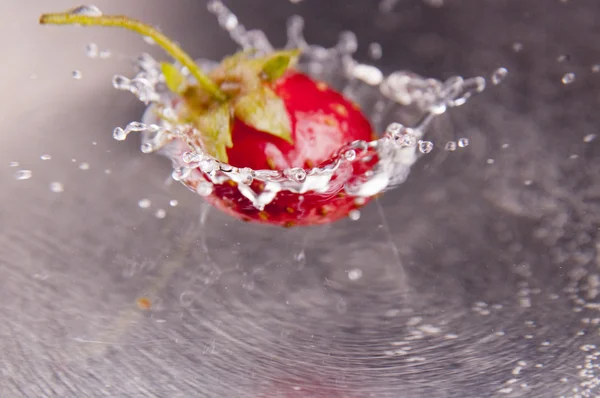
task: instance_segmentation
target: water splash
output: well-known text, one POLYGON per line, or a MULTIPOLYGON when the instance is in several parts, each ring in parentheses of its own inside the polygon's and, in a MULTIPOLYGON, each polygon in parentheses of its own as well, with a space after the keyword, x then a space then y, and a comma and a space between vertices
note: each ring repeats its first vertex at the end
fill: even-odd
MULTIPOLYGON (((297 68, 320 80, 341 88, 342 92, 360 103, 362 87, 375 88, 378 94, 371 115, 372 119, 382 120, 396 105, 414 105, 422 116, 419 123, 411 127, 393 122, 379 139, 370 142, 358 141, 342 147, 321 167, 288 169, 287 170, 253 170, 248 168, 238 168, 209 157, 192 139, 198 133, 192 125, 172 124, 169 120, 176 120, 181 103, 166 89, 159 63, 147 54, 142 54, 136 61, 137 74, 132 79, 117 74, 112 82, 116 89, 129 91, 149 106, 141 122, 132 122, 123 128, 118 127, 113 131, 113 138, 123 140, 132 132, 141 132, 143 138, 141 149, 144 153, 157 152, 171 159, 173 166, 172 178, 202 196, 213 195, 215 185, 233 182, 241 194, 250 201, 255 208, 262 210, 275 199, 282 190, 300 195, 310 191, 330 195, 333 192, 344 191, 358 200, 378 194, 405 182, 411 167, 424 154, 432 152, 434 145, 431 141, 422 140, 431 121, 451 108, 463 105, 472 95, 483 92, 487 82, 481 77, 465 79, 456 75, 444 81, 422 77, 410 71, 397 71, 387 75, 374 65, 360 63, 353 58, 359 44, 353 32, 341 32, 338 42, 332 49, 307 43, 303 34, 304 20, 300 16, 293 16, 288 21, 288 39, 285 48, 298 48, 303 51, 297 68), (376 158, 378 161, 360 176, 348 171, 366 160, 376 158)), ((240 24, 239 19, 219 0, 211 0, 207 8, 218 18, 219 23, 243 50, 254 49, 260 53, 268 53, 274 48, 262 31, 248 30, 240 24)), ((376 43, 371 44, 370 51, 373 59, 381 56, 381 48, 376 43)), ((197 61, 206 70, 212 69, 216 63, 208 60, 197 61)), ((462 137, 452 149, 468 146, 468 139, 462 137)), ((502 77, 502 72, 492 81, 495 85, 502 77)), ((185 67, 180 71, 192 81, 185 67)), ((353 213, 350 218, 358 218, 360 213, 353 213)))

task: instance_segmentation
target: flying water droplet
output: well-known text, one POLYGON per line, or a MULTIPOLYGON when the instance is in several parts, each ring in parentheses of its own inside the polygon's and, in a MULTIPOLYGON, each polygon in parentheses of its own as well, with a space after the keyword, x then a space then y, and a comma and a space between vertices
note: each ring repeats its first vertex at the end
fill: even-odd
POLYGON ((519 42, 514 42, 512 46, 513 51, 517 52, 521 52, 523 50, 524 46, 523 44, 519 42))
POLYGON ((60 193, 64 191, 64 186, 62 183, 58 182, 52 182, 50 185, 50 190, 55 193, 60 193))
POLYGON ((569 54, 562 54, 557 57, 557 62, 561 63, 565 62, 570 61, 571 57, 571 55, 569 54))
POLYGON ((374 42, 369 45, 369 54, 372 60, 377 60, 381 59, 382 55, 382 48, 380 44, 376 42, 374 42))
POLYGON ((125 90, 127 91, 131 89, 131 80, 126 77, 119 75, 115 75, 112 80, 113 87, 120 90, 125 90))
POLYGON ((348 216, 352 221, 356 221, 360 219, 361 214, 359 210, 353 209, 355 210, 351 210, 348 214, 348 216))
POLYGON ((448 151, 455 151, 457 147, 457 145, 455 141, 448 141, 445 146, 445 150, 448 151))
POLYGON ((40 159, 43 160, 49 160, 51 159, 51 155, 47 154, 44 154, 40 156, 40 159))
POLYGON ((491 77, 491 80, 494 85, 498 85, 499 84, 504 80, 508 73, 508 72, 507 68, 501 67, 494 71, 491 77))
POLYGON ((421 140, 420 142, 419 140, 419 151, 424 154, 429 153, 432 151, 434 146, 432 142, 430 141, 425 141, 421 140))
POLYGON ((357 269, 353 269, 348 272, 348 278, 352 281, 356 281, 360 279, 362 277, 363 273, 361 269, 355 268, 357 269))
POLYGON ((15 178, 18 180, 27 180, 31 178, 32 176, 32 172, 33 171, 24 169, 22 170, 18 170, 15 174, 15 178))
POLYGON ((591 69, 592 73, 596 73, 600 72, 600 64, 595 64, 593 65, 592 65, 591 69))
POLYGON ((113 137, 115 140, 122 141, 126 139, 128 134, 124 129, 120 127, 116 127, 113 131, 113 137))
POLYGON ((151 206, 151 202, 149 199, 145 198, 138 200, 138 206, 143 209, 146 209, 150 207, 151 206))
POLYGON ((588 134, 583 138, 583 142, 588 143, 589 143, 595 140, 597 136, 596 134, 588 134))
POLYGON ((574 82, 576 77, 574 73, 570 72, 565 74, 564 74, 561 80, 564 85, 570 84, 574 82))
POLYGON ((82 78, 82 74, 81 71, 77 70, 73 70, 75 71, 72 71, 72 77, 77 80, 80 80, 82 78))
POLYGON ((100 59, 107 59, 111 58, 112 54, 110 50, 106 49, 102 50, 101 50, 98 55, 100 59))
POLYGON ((201 196, 205 197, 211 195, 213 191, 213 186, 210 182, 206 181, 202 181, 200 182, 199 182, 196 188, 196 192, 201 196))
POLYGON ((467 147, 469 144, 470 143, 468 138, 460 138, 458 141, 458 146, 462 148, 467 147))
POLYGON ((90 166, 89 163, 85 162, 84 162, 80 164, 79 167, 80 170, 89 170, 90 166))
POLYGON ((163 209, 157 209, 155 213, 155 217, 159 219, 164 219, 166 216, 166 211, 163 209))
POLYGON ((90 58, 96 58, 98 55, 98 48, 97 44, 93 43, 90 43, 85 46, 85 51, 86 55, 90 58))
POLYGON ((15 161, 11 161, 9 164, 10 167, 18 167, 19 165, 19 163, 15 161))
POLYGON ((97 6, 93 5, 83 5, 72 9, 68 11, 69 14, 86 16, 91 17, 100 17, 104 14, 102 12, 97 6))

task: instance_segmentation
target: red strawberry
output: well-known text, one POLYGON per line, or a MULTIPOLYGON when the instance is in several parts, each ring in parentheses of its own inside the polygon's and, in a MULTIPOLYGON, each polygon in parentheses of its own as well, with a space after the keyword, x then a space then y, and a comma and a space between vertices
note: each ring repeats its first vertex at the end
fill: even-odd
MULTIPOLYGON (((163 63, 162 68, 168 88, 184 100, 175 124, 192 124, 195 129, 188 129, 186 143, 193 149, 240 168, 283 170, 291 168, 311 169, 327 161, 344 145, 358 140, 369 141, 373 136, 371 126, 358 107, 327 86, 291 69, 299 51, 280 51, 262 56, 249 52, 238 53, 226 59, 209 75, 204 74, 188 55, 161 33, 142 23, 122 17, 80 15, 75 13, 46 14, 39 20, 43 23, 93 25, 125 27, 150 37, 187 68, 195 79, 193 84, 172 64, 163 63)), ((345 193, 343 185, 354 177, 365 173, 377 159, 373 152, 363 151, 358 154, 358 161, 342 163, 325 191, 305 190, 300 193, 282 190, 264 206, 256 206, 247 198, 249 187, 257 195, 265 188, 263 181, 255 180, 248 186, 242 187, 231 180, 217 183, 206 199, 216 207, 233 216, 245 220, 284 226, 321 224, 337 220, 366 203, 367 198, 354 198, 345 193)), ((204 179, 210 180, 210 176, 197 169, 181 182, 195 190, 204 179)))

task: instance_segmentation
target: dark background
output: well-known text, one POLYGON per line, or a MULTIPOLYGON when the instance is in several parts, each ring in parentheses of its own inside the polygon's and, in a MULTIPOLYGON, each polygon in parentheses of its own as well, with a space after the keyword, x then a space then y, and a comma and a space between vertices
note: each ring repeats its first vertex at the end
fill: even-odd
MULTIPOLYGON (((296 5, 283 0, 231 0, 227 2, 248 28, 262 28, 277 46, 285 43, 285 19, 295 13, 305 16, 308 42, 332 46, 343 29, 355 31, 361 45, 357 58, 367 60, 369 42, 380 42, 384 56, 378 63, 385 72, 404 69, 441 80, 453 75, 489 77, 498 66, 510 70, 506 80, 437 120, 429 136, 437 148, 418 162, 407 182, 364 209, 361 219, 315 228, 285 230, 242 224, 205 207, 200 199, 177 184, 165 184, 171 170, 165 158, 140 154, 136 138, 118 144, 111 137, 112 128, 140 118, 143 107, 129 93, 115 92, 110 83, 113 73, 132 75, 130 58, 145 50, 161 58, 163 54, 131 33, 115 30, 39 27, 36 21, 41 12, 63 10, 76 4, 66 1, 24 2, 4 0, 0 5, 2 62, 0 164, 0 397, 541 397, 592 397, 600 395, 600 259, 599 254, 600 140, 584 142, 585 135, 598 133, 599 75, 591 67, 600 61, 599 2, 591 0, 447 0, 438 8, 430 1, 402 0, 383 12, 376 1, 306 0, 296 5), (109 60, 88 59, 83 48, 89 41, 114 52, 109 60), (471 144, 450 154, 442 149, 446 141, 468 136, 471 144), (31 169, 33 178, 18 182, 13 176, 18 169, 31 169), (64 183, 63 193, 50 192, 50 182, 64 183), (560 83, 566 72, 576 73, 573 84, 560 83), (149 210, 137 206, 142 197, 152 200, 149 210), (148 310, 137 300, 144 296, 152 302, 148 310), (83 73, 81 81, 70 78, 75 68, 83 73), (167 210, 164 220, 154 216, 157 209, 167 210), (52 154, 52 160, 40 161, 41 154, 52 154)), ((100 0, 95 3, 107 13, 124 13, 159 26, 194 56, 218 59, 236 49, 201 1, 100 0)))

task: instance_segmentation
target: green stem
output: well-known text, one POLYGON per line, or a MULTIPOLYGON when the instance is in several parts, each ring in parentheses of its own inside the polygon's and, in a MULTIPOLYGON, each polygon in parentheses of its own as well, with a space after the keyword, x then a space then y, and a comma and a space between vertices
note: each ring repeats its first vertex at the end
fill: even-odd
POLYGON ((222 102, 227 100, 226 96, 220 89, 199 67, 189 55, 170 39, 153 27, 133 19, 123 16, 97 16, 99 17, 72 14, 68 13, 56 13, 44 14, 40 17, 39 24, 67 25, 71 25, 75 24, 89 26, 119 27, 133 31, 150 38, 176 60, 186 67, 195 78, 200 86, 217 100, 222 102))

